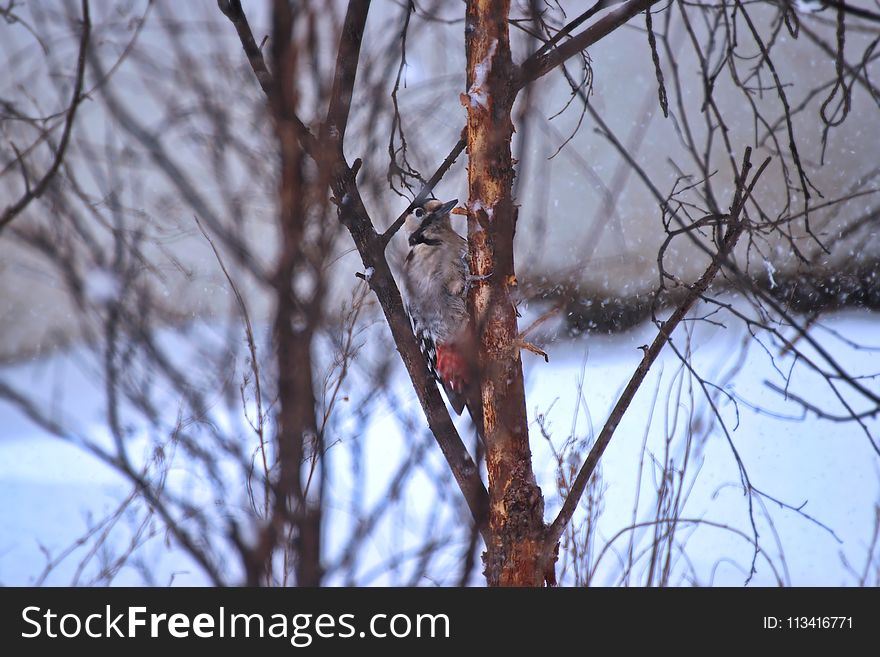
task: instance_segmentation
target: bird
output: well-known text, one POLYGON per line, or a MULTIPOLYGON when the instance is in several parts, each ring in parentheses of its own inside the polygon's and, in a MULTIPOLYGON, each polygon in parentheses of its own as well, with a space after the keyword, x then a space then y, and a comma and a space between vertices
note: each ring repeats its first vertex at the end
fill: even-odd
POLYGON ((409 250, 402 265, 406 307, 414 332, 431 373, 441 385, 453 409, 460 416, 466 407, 478 431, 482 436, 482 417, 478 378, 476 370, 476 349, 473 327, 467 307, 467 293, 473 278, 468 270, 468 242, 452 228, 450 213, 459 200, 444 202, 433 199, 411 209, 404 224, 408 237, 409 250))

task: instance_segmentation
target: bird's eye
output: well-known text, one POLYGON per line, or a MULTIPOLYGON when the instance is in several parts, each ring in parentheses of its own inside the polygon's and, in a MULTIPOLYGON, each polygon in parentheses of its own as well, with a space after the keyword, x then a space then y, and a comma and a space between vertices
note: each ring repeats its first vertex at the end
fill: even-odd
POLYGON ((416 218, 421 218, 425 215, 425 211, 421 208, 417 208, 416 210, 415 208, 414 214, 416 218))

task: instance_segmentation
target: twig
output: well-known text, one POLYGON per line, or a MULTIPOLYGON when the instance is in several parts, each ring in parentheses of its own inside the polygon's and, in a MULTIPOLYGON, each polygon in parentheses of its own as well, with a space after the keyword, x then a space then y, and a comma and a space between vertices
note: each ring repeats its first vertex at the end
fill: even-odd
POLYGON ((574 513, 591 475, 649 370, 676 328, 680 324, 696 301, 703 295, 732 251, 747 223, 740 216, 747 201, 756 183, 770 162, 770 157, 765 160, 746 187, 746 176, 751 166, 751 147, 745 153, 732 207, 727 224, 728 230, 719 246, 718 252, 699 280, 691 286, 688 293, 670 317, 660 325, 658 334, 650 346, 644 349, 643 358, 617 402, 579 472, 558 515, 548 529, 544 547, 545 556, 551 554, 574 513))
POLYGON ((262 405, 261 379, 253 330, 248 310, 243 298, 229 273, 219 252, 214 242, 208 234, 196 215, 193 217, 199 229, 211 247, 224 275, 228 282, 236 299, 245 327, 246 338, 251 360, 251 370, 254 376, 256 412, 257 424, 253 428, 259 439, 264 474, 265 514, 268 518, 268 507, 270 495, 269 469, 266 451, 264 431, 264 417, 262 405))
POLYGON ((442 163, 431 177, 422 187, 416 196, 405 209, 394 223, 381 235, 381 240, 386 246, 403 225, 406 217, 413 208, 423 203, 431 194, 434 188, 439 182, 466 147, 466 139, 462 136, 442 163))
POLYGON ((517 90, 539 78, 620 27, 638 14, 656 4, 661 0, 629 0, 590 25, 582 32, 544 55, 542 48, 524 61, 520 68, 518 78, 515 83, 517 90))
POLYGON ((33 188, 28 188, 23 196, 14 204, 6 208, 0 219, 0 232, 8 224, 36 198, 41 197, 59 169, 64 158, 69 142, 77 110, 84 97, 82 93, 86 61, 86 53, 89 44, 91 32, 91 24, 88 0, 82 0, 82 27, 74 88, 71 101, 69 106, 61 139, 53 161, 49 169, 33 188))

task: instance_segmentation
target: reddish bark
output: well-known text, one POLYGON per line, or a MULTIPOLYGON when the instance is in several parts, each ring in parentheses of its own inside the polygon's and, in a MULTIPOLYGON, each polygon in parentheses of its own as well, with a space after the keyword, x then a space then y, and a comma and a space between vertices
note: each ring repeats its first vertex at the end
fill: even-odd
POLYGON ((469 256, 472 275, 484 278, 473 285, 468 299, 476 325, 490 502, 488 551, 484 556, 488 584, 495 586, 541 586, 546 577, 540 560, 545 530, 543 519, 543 499, 532 470, 521 360, 517 343, 518 328, 512 294, 516 284, 513 254, 513 244, 517 215, 511 192, 515 174, 511 148, 513 129, 511 112, 516 93, 517 68, 511 60, 508 26, 509 0, 470 0, 466 9, 467 91, 461 98, 468 111, 467 127, 469 200, 469 256))

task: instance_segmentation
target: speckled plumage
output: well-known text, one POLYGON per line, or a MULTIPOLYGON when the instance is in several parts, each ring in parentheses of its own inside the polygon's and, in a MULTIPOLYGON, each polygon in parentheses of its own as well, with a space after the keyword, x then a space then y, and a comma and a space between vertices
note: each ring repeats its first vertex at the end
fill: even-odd
POLYGON ((466 240, 453 230, 449 212, 455 201, 446 204, 431 199, 408 216, 405 225, 411 247, 403 266, 403 278, 407 309, 412 321, 415 332, 432 373, 443 386, 454 409, 460 414, 465 406, 464 391, 467 386, 467 363, 458 347, 466 342, 469 325, 466 301, 468 273, 466 240))

